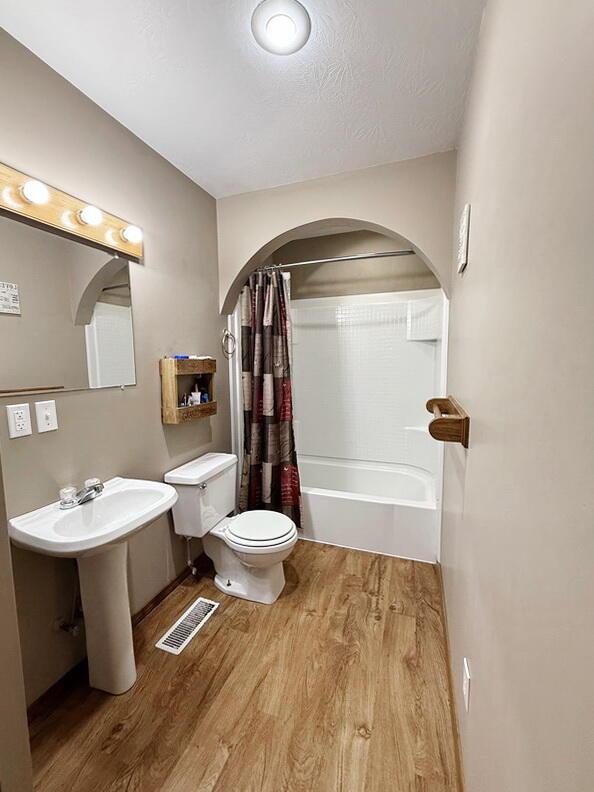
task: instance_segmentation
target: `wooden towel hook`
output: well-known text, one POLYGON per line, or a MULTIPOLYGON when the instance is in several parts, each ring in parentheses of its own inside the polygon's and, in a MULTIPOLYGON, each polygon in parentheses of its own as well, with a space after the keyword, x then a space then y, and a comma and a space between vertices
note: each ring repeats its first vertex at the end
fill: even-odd
POLYGON ((429 432, 435 439, 446 442, 460 442, 464 447, 468 448, 470 425, 470 418, 458 402, 452 396, 445 398, 431 398, 426 405, 426 409, 435 416, 429 424, 429 432))

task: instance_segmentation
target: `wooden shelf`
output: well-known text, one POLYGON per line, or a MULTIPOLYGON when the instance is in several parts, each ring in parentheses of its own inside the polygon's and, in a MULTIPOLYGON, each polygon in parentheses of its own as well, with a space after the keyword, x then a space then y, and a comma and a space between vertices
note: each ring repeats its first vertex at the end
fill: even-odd
POLYGON ((201 418, 208 417, 217 413, 217 401, 211 401, 188 407, 179 407, 172 410, 163 408, 163 423, 168 424, 183 424, 201 418))
POLYGON ((216 371, 216 360, 212 359, 197 360, 193 359, 184 359, 164 358, 160 360, 160 372, 163 377, 163 374, 170 375, 174 374, 178 376, 182 375, 205 374, 209 373, 214 374, 216 371))
POLYGON ((426 405, 426 409, 435 416, 429 424, 429 432, 435 439, 446 442, 458 442, 468 449, 470 425, 470 418, 457 401, 452 396, 445 398, 431 398, 426 405))
POLYGON ((162 391, 162 423, 167 424, 183 424, 202 418, 217 414, 217 405, 214 386, 214 375, 216 371, 216 363, 215 359, 196 360, 186 359, 162 358, 159 363, 162 391), (179 378, 184 377, 189 380, 192 376, 200 378, 209 395, 210 401, 190 406, 180 406, 180 387, 179 378))

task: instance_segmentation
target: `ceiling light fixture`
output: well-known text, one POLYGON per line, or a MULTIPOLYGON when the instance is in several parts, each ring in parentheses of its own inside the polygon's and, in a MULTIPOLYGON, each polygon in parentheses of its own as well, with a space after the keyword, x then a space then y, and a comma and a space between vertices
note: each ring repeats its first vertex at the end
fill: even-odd
POLYGON ((256 8, 253 14, 251 23, 253 35, 260 46, 270 53, 281 55, 290 55, 303 47, 309 38, 311 30, 311 21, 308 13, 304 6, 296 0, 264 0, 256 8))
POLYGON ((45 184, 37 180, 28 180, 21 187, 20 192, 27 202, 38 205, 41 205, 47 203, 49 199, 49 191, 45 184))
POLYGON ((94 206, 88 205, 78 212, 78 218, 84 225, 97 226, 101 224, 103 220, 102 212, 94 206))

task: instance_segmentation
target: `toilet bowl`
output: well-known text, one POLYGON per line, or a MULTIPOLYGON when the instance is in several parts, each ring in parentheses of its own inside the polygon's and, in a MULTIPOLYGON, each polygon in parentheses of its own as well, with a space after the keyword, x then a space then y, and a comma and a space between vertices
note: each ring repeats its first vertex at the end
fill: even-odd
POLYGON ((298 538, 295 524, 287 517, 278 513, 266 511, 251 511, 223 521, 203 537, 204 550, 213 561, 216 573, 215 584, 220 590, 232 595, 254 601, 271 604, 278 598, 285 585, 284 571, 282 562, 288 557, 298 538))
POLYGON ((173 508, 174 531, 186 537, 201 537, 206 555, 213 561, 215 569, 215 586, 230 595, 261 603, 272 604, 283 590, 285 583, 283 561, 288 557, 298 538, 296 526, 290 518, 280 513, 266 510, 254 510, 232 517, 227 516, 235 509, 235 490, 237 459, 236 455, 210 453, 165 474, 165 481, 175 486, 179 497, 173 508))

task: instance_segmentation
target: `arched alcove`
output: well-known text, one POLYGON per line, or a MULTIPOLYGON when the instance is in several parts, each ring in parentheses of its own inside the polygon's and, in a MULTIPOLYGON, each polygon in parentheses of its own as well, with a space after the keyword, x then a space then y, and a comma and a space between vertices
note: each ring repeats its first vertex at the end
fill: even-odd
POLYGON ((90 264, 77 261, 71 273, 71 283, 74 325, 88 325, 91 320, 96 303, 104 288, 123 270, 127 270, 129 264, 128 260, 116 257, 111 258, 105 261, 104 253, 102 258, 90 264))
POLYGON ((353 230, 375 231, 389 236, 396 234, 411 242, 412 246, 438 279, 444 292, 449 295, 452 272, 452 233, 456 172, 456 152, 446 152, 439 154, 285 186, 220 199, 217 203, 219 281, 219 296, 222 313, 233 311, 238 291, 237 287, 273 248, 303 236, 312 236, 317 233, 329 233, 333 222, 340 225, 334 232, 353 230))
POLYGON ((275 251, 286 244, 295 240, 334 234, 341 234, 356 231, 371 231, 396 240, 395 250, 401 248, 403 239, 405 239, 407 249, 412 249, 435 276, 443 289, 441 274, 421 248, 396 230, 367 220, 355 218, 340 218, 334 217, 321 219, 291 228, 277 235, 251 255, 239 271, 232 283, 223 301, 222 313, 228 314, 233 311, 242 288, 250 274, 270 258, 275 251))

